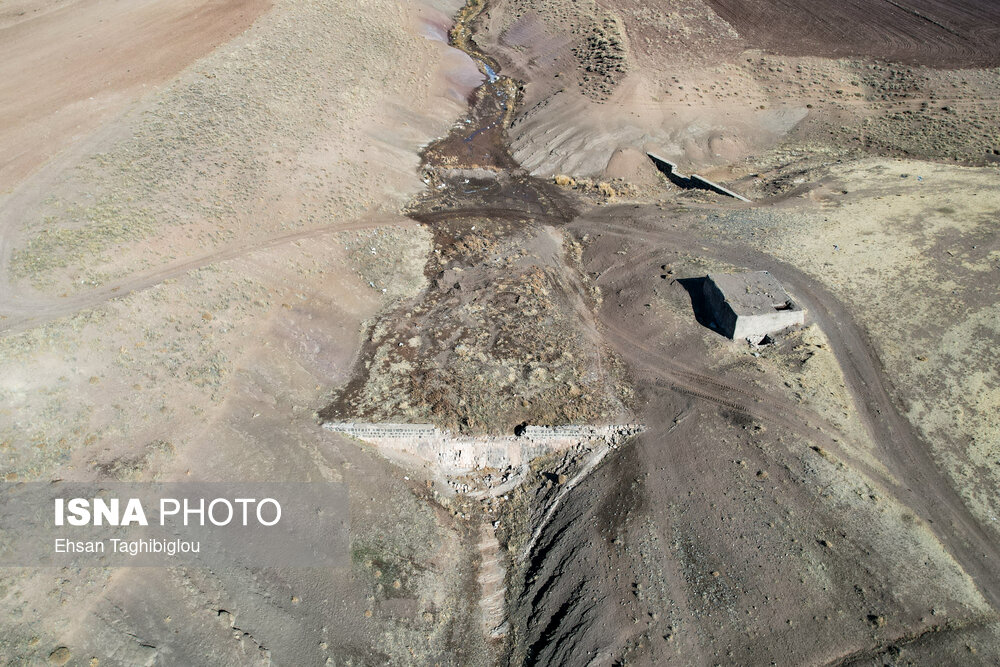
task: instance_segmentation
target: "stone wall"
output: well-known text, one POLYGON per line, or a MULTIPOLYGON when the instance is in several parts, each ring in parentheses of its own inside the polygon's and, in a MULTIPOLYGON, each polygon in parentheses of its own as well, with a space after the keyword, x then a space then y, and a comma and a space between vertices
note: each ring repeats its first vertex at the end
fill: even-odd
POLYGON ((355 437, 378 448, 383 454, 396 459, 416 459, 433 465, 439 471, 447 475, 462 474, 485 469, 502 469, 524 465, 537 457, 597 440, 613 445, 639 432, 641 427, 633 425, 590 426, 586 425, 544 426, 527 426, 519 436, 474 436, 454 435, 429 424, 378 424, 339 422, 328 422, 323 425, 326 429, 355 437))

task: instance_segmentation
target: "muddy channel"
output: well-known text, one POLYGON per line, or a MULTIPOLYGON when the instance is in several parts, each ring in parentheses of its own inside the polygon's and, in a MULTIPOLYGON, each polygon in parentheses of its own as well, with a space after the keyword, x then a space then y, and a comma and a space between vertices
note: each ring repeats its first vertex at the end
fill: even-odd
POLYGON ((518 101, 519 83, 498 73, 498 64, 477 49, 469 29, 480 9, 473 3, 463 11, 451 35, 452 43, 475 59, 486 79, 471 95, 468 115, 422 153, 422 174, 427 187, 408 207, 407 215, 431 231, 433 248, 423 269, 429 285, 418 297, 402 303, 372 323, 351 379, 319 415, 329 421, 429 423, 462 434, 511 434, 519 424, 609 423, 624 413, 612 362, 596 334, 593 315, 596 293, 579 267, 580 247, 560 229, 577 215, 572 201, 553 184, 531 176, 513 159, 506 145, 506 130, 518 101))

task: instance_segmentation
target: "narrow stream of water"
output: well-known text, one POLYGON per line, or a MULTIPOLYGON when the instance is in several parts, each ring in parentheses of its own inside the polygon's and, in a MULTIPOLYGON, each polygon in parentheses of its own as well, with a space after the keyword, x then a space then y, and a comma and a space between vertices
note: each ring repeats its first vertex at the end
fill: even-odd
POLYGON ((483 7, 472 2, 451 32, 452 43, 475 59, 487 79, 471 94, 469 114, 423 152, 422 174, 428 186, 408 207, 407 214, 430 230, 433 246, 423 270, 430 286, 417 297, 384 314, 373 326, 352 378, 320 416, 332 421, 431 423, 460 433, 511 433, 518 424, 561 424, 602 422, 619 410, 603 376, 600 344, 582 323, 580 313, 590 311, 589 294, 582 275, 568 258, 564 239, 558 229, 577 215, 573 202, 552 183, 529 175, 508 151, 506 130, 517 103, 519 84, 498 72, 499 66, 475 46, 469 27, 483 7))

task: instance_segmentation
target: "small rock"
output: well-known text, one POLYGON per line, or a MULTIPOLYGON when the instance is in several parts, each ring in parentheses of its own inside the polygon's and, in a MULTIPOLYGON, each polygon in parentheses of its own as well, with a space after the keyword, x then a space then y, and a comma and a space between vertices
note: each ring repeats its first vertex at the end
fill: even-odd
POLYGON ((68 663, 72 656, 71 652, 66 646, 60 646, 55 649, 49 654, 48 658, 49 664, 60 665, 64 665, 68 663))

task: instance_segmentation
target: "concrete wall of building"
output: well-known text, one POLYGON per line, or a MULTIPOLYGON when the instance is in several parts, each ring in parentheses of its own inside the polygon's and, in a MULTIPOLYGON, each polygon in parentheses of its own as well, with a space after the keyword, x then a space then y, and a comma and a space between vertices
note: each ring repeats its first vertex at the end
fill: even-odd
POLYGON ((706 301, 713 314, 716 326, 721 333, 734 340, 748 339, 756 343, 766 336, 790 327, 804 325, 805 311, 793 305, 787 310, 777 310, 767 313, 755 315, 738 315, 732 308, 723 293, 711 279, 705 279, 703 290, 706 301))
POLYGON ((787 328, 804 324, 804 310, 788 310, 786 311, 777 311, 763 315, 747 316, 738 317, 736 323, 732 337, 735 340, 749 339, 757 343, 767 335, 772 334, 787 328))

